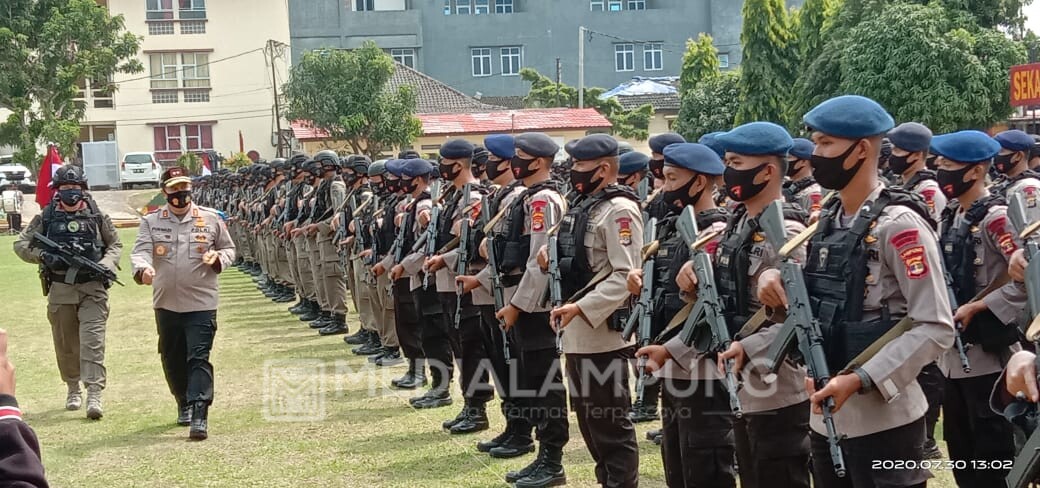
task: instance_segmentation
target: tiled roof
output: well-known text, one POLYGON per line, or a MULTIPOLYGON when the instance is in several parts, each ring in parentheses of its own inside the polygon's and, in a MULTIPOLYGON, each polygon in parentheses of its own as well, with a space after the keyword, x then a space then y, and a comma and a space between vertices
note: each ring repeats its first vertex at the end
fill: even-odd
MULTIPOLYGON (((530 109, 511 111, 501 111, 474 113, 466 113, 416 114, 421 122, 424 135, 450 135, 557 130, 562 129, 608 129, 612 127, 611 123, 594 109, 549 108, 551 109, 530 109)), ((295 138, 301 141, 322 140, 328 137, 324 132, 310 127, 306 121, 294 121, 291 125, 295 138)))
POLYGON ((482 102, 503 107, 503 108, 516 110, 524 108, 524 96, 483 96, 481 99, 482 102))
POLYGON ((448 113, 471 112, 484 112, 502 109, 506 107, 481 102, 443 83, 420 72, 396 62, 396 69, 388 83, 388 89, 394 89, 403 85, 411 85, 416 88, 417 100, 417 113, 448 113))
POLYGON ((680 100, 677 94, 644 94, 642 95, 616 96, 616 98, 625 110, 630 110, 635 109, 645 104, 649 104, 656 110, 679 110, 680 106, 680 100))

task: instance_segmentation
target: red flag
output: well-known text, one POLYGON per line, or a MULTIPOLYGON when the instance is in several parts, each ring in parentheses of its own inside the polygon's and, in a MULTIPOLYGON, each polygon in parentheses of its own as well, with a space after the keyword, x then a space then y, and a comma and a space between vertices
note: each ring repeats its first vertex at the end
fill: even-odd
POLYGON ((244 153, 244 141, 243 136, 241 130, 239 130, 239 139, 240 149, 240 153, 244 153))
POLYGON ((206 152, 201 153, 201 158, 203 166, 201 170, 202 176, 208 176, 212 174, 212 170, 211 163, 209 157, 206 152))
POLYGON ((50 145, 47 153, 41 165, 39 173, 37 177, 37 187, 35 201, 40 205, 41 209, 50 203, 55 192, 50 186, 54 173, 62 164, 61 158, 55 145, 50 145))

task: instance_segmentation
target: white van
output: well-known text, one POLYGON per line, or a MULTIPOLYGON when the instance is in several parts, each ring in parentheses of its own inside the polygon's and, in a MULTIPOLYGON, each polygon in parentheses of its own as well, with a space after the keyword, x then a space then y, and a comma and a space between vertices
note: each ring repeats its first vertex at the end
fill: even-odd
POLYGON ((131 152, 125 154, 121 163, 120 169, 121 185, 122 189, 129 189, 136 184, 144 184, 153 185, 158 189, 161 181, 162 166, 157 162, 153 153, 147 152, 131 152))

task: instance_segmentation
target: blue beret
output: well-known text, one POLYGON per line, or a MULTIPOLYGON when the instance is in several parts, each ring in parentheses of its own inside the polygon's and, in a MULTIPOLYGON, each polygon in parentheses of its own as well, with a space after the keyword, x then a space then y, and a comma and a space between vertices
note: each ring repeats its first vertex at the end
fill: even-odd
POLYGON ((612 137, 605 134, 594 134, 568 142, 565 146, 565 150, 576 161, 585 161, 592 160, 603 157, 618 156, 618 142, 612 137))
POLYGON ((484 144, 488 151, 492 154, 503 160, 512 159, 515 155, 515 143, 513 135, 501 134, 495 134, 485 137, 484 144))
POLYGON ((371 177, 372 176, 377 176, 385 174, 388 170, 387 165, 388 160, 377 160, 370 165, 367 170, 367 175, 371 177))
POLYGON ((752 122, 735 128, 728 132, 719 135, 715 138, 720 142, 727 152, 732 152, 747 155, 777 155, 786 157, 793 145, 793 141, 787 130, 776 124, 768 122, 752 122))
POLYGON ((641 171, 647 171, 650 158, 648 155, 635 151, 622 154, 619 158, 619 174, 624 175, 629 175, 641 171))
POLYGON ((807 139, 803 138, 795 138, 789 153, 800 160, 809 160, 811 157, 815 149, 815 144, 807 139))
POLYGON ((725 154, 725 150, 722 144, 718 141, 717 137, 725 132, 713 132, 703 135, 698 141, 698 143, 706 146, 713 150, 721 158, 723 158, 725 154))
POLYGON ((400 159, 390 159, 386 161, 386 170, 393 175, 397 177, 401 177, 402 173, 402 168, 404 160, 400 159))
POLYGON ((682 136, 676 133, 664 133, 649 138, 648 144, 653 153, 663 154, 664 148, 671 144, 680 143, 685 143, 686 141, 682 136))
POLYGON ((804 115, 803 122, 812 129, 832 136, 849 139, 856 139, 884 134, 894 127, 894 120, 880 104, 868 98, 855 95, 846 95, 832 98, 821 103, 804 115))
POLYGON ((888 132, 887 136, 892 145, 910 152, 919 152, 929 150, 933 136, 932 132, 929 128, 922 124, 914 122, 906 122, 896 127, 888 132))
POLYGON ((933 152, 945 158, 958 163, 972 164, 987 163, 1000 152, 1000 144, 983 132, 974 130, 966 130, 953 133, 935 136, 931 145, 933 152))
POLYGON ((472 157, 475 149, 474 145, 463 139, 451 139, 444 143, 440 148, 439 153, 441 157, 451 159, 459 159, 472 157))
POLYGON ((556 155, 560 148, 550 137, 543 133, 537 132, 527 132, 514 137, 514 144, 516 148, 521 150, 534 157, 552 157, 556 155))
POLYGON ((424 177, 430 174, 434 169, 434 165, 427 160, 423 159, 408 159, 403 161, 401 170, 402 176, 410 178, 420 177, 424 177))
POLYGON ((1006 130, 994 136, 994 140, 999 143, 1001 147, 1016 152, 1030 150, 1035 144, 1033 137, 1020 130, 1006 130))
POLYGON ((703 174, 715 176, 722 175, 725 169, 721 159, 717 153, 708 146, 698 143, 680 143, 670 145, 665 148, 664 156, 666 165, 676 166, 694 171, 703 174))

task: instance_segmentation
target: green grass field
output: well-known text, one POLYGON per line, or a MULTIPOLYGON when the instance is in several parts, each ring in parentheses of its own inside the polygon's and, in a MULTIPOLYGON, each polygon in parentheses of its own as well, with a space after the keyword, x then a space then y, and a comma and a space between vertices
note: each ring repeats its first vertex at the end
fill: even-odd
MULTIPOLYGON (((223 275, 219 328, 212 356, 216 374, 216 398, 210 414, 210 439, 197 444, 186 441, 187 428, 175 426, 176 407, 164 381, 159 362, 150 288, 131 283, 128 260, 136 229, 120 231, 125 247, 121 279, 129 285, 112 289, 107 339, 108 386, 105 392, 105 418, 97 423, 86 420, 83 411, 64 411, 65 388, 57 372, 50 333, 35 266, 23 263, 10 251, 13 237, 0 237, 0 317, 10 336, 10 353, 17 369, 17 394, 26 419, 39 436, 48 477, 54 487, 172 486, 292 486, 467 487, 504 486, 503 473, 526 465, 534 455, 507 461, 494 460, 475 451, 474 442, 494 436, 503 425, 496 401, 489 406, 493 430, 470 436, 451 436, 441 430, 440 422, 457 414, 462 398, 456 393, 454 406, 430 411, 412 411, 405 402, 413 393, 387 390, 390 379, 402 375, 405 366, 366 370, 366 359, 351 355, 340 337, 323 338, 257 292, 250 278, 232 269, 223 275), (265 388, 282 380, 278 376, 265 383, 265 362, 277 366, 292 365, 296 371, 314 368, 325 373, 312 376, 313 383, 293 382, 304 391, 314 388, 325 410, 322 420, 290 422, 265 414, 265 388)), ((564 457, 570 486, 596 486, 592 463, 572 416, 571 439, 564 457)), ((644 487, 664 486, 660 449, 643 439, 651 424, 638 424, 641 453, 640 478, 644 487)), ((954 487, 949 473, 937 473, 936 487, 954 487)), ((356 316, 347 319, 355 329, 356 316)))

